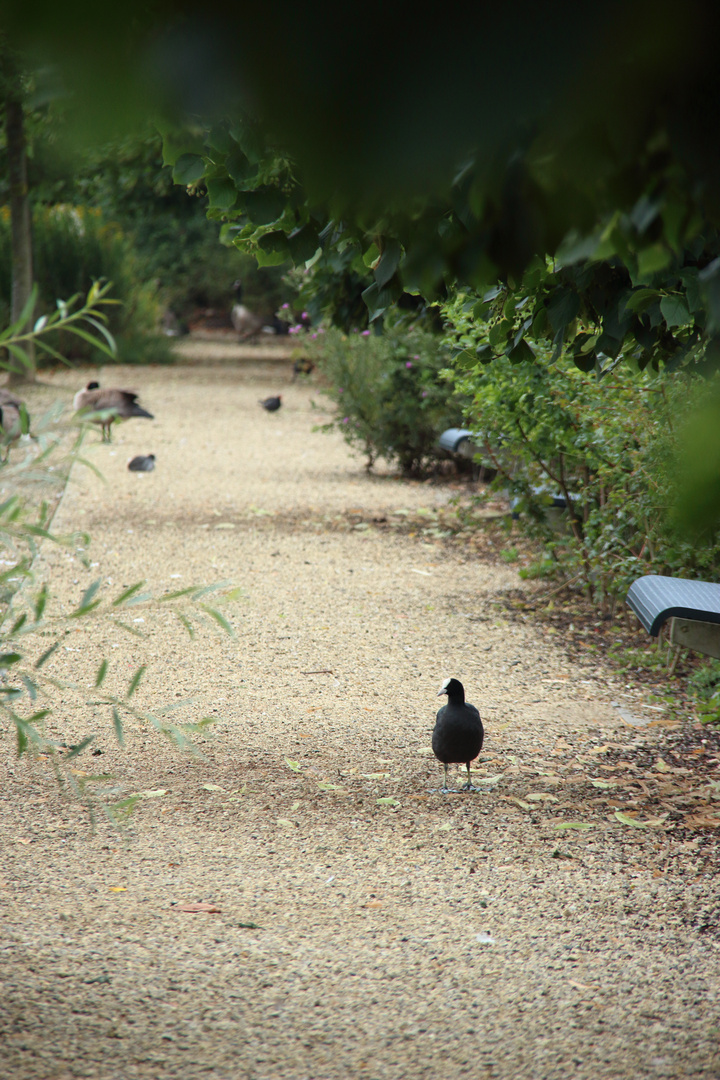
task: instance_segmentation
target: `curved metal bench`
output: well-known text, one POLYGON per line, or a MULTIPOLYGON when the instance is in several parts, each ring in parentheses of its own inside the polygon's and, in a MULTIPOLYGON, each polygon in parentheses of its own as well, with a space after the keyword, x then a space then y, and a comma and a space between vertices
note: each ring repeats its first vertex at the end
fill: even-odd
POLYGON ((720 659, 720 584, 702 581, 655 575, 647 575, 636 580, 629 589, 626 600, 650 635, 657 637, 664 623, 671 619, 670 642, 720 659))

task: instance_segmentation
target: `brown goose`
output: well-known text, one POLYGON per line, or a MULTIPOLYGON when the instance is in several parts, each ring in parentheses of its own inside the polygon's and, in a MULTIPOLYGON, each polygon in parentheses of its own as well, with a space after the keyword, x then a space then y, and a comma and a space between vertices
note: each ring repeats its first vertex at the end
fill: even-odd
POLYGON ((135 417, 154 419, 154 416, 137 404, 137 394, 130 391, 114 388, 101 389, 97 381, 90 381, 84 389, 75 395, 73 403, 76 412, 83 414, 81 418, 101 425, 103 441, 111 441, 111 427, 114 420, 135 417))
POLYGON ((7 462, 11 446, 18 441, 23 432, 23 413, 25 413, 25 428, 27 432, 27 414, 24 408, 24 403, 8 394, 7 401, 0 395, 0 460, 7 462), (4 457, 1 453, 4 448, 4 457))

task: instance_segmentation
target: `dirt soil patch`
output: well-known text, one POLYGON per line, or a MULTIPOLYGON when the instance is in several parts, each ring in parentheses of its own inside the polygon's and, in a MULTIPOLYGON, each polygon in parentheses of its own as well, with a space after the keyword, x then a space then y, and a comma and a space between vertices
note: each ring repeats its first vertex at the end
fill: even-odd
MULTIPOLYGON (((338 437, 314 431, 323 403, 312 380, 293 383, 288 359, 187 342, 176 368, 103 370, 99 381, 135 389, 156 419, 119 425, 111 446, 92 435, 87 454, 106 479, 76 467, 55 520, 58 532, 81 528, 92 535, 90 569, 53 545, 43 545, 36 572, 52 580, 55 610, 70 610, 96 577, 114 591, 144 578, 155 591, 229 578, 244 590, 224 611, 237 636, 208 627, 191 642, 170 612, 142 613, 142 639, 97 622, 80 622, 48 664, 53 675, 80 688, 57 692, 50 730, 71 745, 92 730, 100 735, 77 763, 79 781, 103 772, 109 797, 140 796, 126 829, 90 823, 83 805, 58 791, 50 761, 17 761, 10 737, 4 741, 0 811, 3 1008, 0 1012, 1 1076, 18 1080, 245 1080, 401 1080, 418 1077, 566 1080, 720 1077, 718 846, 720 831, 720 740, 713 732, 668 713, 647 688, 611 672, 600 649, 571 656, 563 629, 508 610, 507 597, 535 595, 493 546, 472 547, 447 528, 457 484, 403 482, 383 469, 370 477, 338 437), (475 793, 442 794, 430 739, 441 681, 459 677, 486 722, 486 745, 474 772, 475 793), (95 674, 103 655, 110 659, 108 686, 121 692, 140 663, 149 665, 136 699, 147 710, 192 698, 177 714, 190 722, 211 716, 216 723, 196 740, 201 756, 182 753, 140 722, 127 724, 125 750, 117 746, 108 707, 91 704, 95 674), (151 451, 158 457, 154 473, 130 473, 127 459, 151 451), (269 415, 256 402, 280 391, 284 406, 269 415)), ((70 401, 85 372, 57 372, 40 392, 70 401)))

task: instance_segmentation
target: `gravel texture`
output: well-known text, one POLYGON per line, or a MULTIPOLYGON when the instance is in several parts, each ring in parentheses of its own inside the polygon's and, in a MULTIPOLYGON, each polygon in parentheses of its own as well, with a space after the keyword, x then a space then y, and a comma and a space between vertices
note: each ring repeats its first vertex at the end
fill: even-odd
MULTIPOLYGON (((111 773, 115 798, 142 793, 126 828, 117 829, 59 791, 49 761, 17 761, 10 737, 4 741, 1 810, 0 1075, 13 1080, 176 1080, 398 1080, 435 1076, 522 1080, 720 1077, 720 950, 717 829, 720 746, 713 734, 677 726, 595 659, 580 665, 543 626, 508 618, 499 599, 522 585, 513 566, 473 555, 436 524, 459 490, 450 483, 407 483, 384 471, 370 477, 338 436, 313 431, 324 404, 313 381, 292 383, 284 354, 186 342, 175 368, 104 370, 99 381, 136 390, 156 419, 117 425, 112 446, 91 434, 86 453, 106 481, 77 466, 55 518, 55 531, 88 530, 93 566, 86 570, 62 548, 45 544, 36 571, 53 579, 55 611, 73 609, 87 584, 100 577, 113 595, 142 577, 156 592, 229 578, 243 594, 222 608, 237 636, 207 626, 191 641, 171 612, 141 609, 142 640, 102 621, 81 620, 48 665, 48 673, 80 687, 56 692, 50 730, 69 744, 96 730, 99 755, 76 758, 78 773, 111 773), (487 729, 474 793, 440 794, 441 768, 428 751, 440 684, 450 674, 462 680, 487 729), (107 706, 93 704, 93 680, 102 656, 110 658, 107 688, 119 694, 142 662, 148 670, 133 701, 148 711, 192 697, 177 718, 217 722, 195 740, 202 756, 184 754, 141 722, 127 722, 125 751, 117 747, 107 706), (153 473, 129 473, 128 458, 153 451, 158 459, 153 473), (257 400, 281 392, 283 409, 267 415, 257 400), (191 913, 181 907, 199 902, 219 910, 191 913)), ((90 375, 58 371, 26 397, 70 399, 90 375)))

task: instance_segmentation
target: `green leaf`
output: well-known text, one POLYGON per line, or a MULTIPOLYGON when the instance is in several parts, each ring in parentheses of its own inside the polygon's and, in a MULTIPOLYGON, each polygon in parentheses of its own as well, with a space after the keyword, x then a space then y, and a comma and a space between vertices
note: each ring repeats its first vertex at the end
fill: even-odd
POLYGON ((25 686, 31 701, 35 701, 37 697, 38 689, 37 685, 27 675, 20 675, 21 680, 25 686))
POLYGON ((226 211, 233 207, 237 199, 238 192, 236 187, 231 179, 221 178, 208 179, 206 184, 209 198, 209 206, 212 208, 226 211))
POLYGON ((7 668, 19 662, 23 659, 22 655, 16 652, 8 652, 0 654, 0 668, 7 668))
POLYGON ((86 609, 90 604, 101 585, 101 580, 98 579, 86 589, 79 606, 79 610, 86 609))
POLYGON ((691 322, 691 317, 687 307, 683 298, 679 296, 665 295, 660 302, 660 309, 667 325, 669 328, 686 325, 691 322))
POLYGON ((637 828, 648 828, 647 824, 636 819, 620 810, 616 810, 614 814, 615 819, 619 821, 620 823, 637 828))
POLYGON ((34 609, 36 623, 40 621, 44 612, 46 606, 48 595, 48 589, 46 584, 43 584, 36 599, 34 609))
POLYGON ((201 605, 202 609, 212 618, 232 637, 236 637, 234 629, 222 613, 217 610, 206 605, 201 605))
POLYGON ((226 157, 225 163, 225 167, 229 175, 236 185, 242 188, 242 183, 249 177, 256 174, 256 170, 247 157, 238 146, 226 157))
POLYGON ((286 206, 286 198, 278 188, 272 187, 266 187, 257 190, 243 193, 241 198, 245 211, 255 225, 268 225, 278 220, 281 216, 286 206))
POLYGON ((383 797, 376 799, 376 805, 381 806, 400 806, 401 804, 397 798, 392 796, 388 797, 383 797))
POLYGON ((130 682, 126 696, 129 700, 137 689, 141 681, 146 670, 146 665, 141 665, 135 673, 130 682))
POLYGON ((380 253, 379 249, 375 243, 372 243, 363 254, 362 258, 365 265, 369 268, 373 267, 380 257, 380 253))
POLYGON ((94 735, 90 735, 74 746, 72 748, 65 756, 65 760, 70 760, 78 756, 89 745, 94 741, 95 737, 94 735))
POLYGON ((46 650, 35 663, 34 668, 39 670, 59 647, 61 642, 58 640, 46 650))
MULTIPOLYGON (((117 597, 112 602, 112 606, 117 607, 124 603, 132 596, 140 590, 146 583, 144 579, 127 588, 117 597)), ((165 599, 166 597, 160 598, 165 599)))
POLYGON ((101 686, 106 676, 108 668, 108 661, 104 658, 101 663, 96 674, 95 684, 96 688, 101 686))
POLYGON ((573 289, 563 288, 552 294, 546 305, 547 315, 553 330, 556 333, 567 326, 578 315, 580 308, 580 297, 573 289))
POLYGON ((535 360, 535 353, 525 338, 521 338, 506 354, 509 360, 514 364, 520 363, 526 361, 531 362, 535 360))
POLYGON ((301 768, 300 764, 296 761, 290 760, 292 759, 285 758, 285 761, 288 767, 293 771, 297 773, 301 773, 301 768))
POLYGON ((119 713, 117 707, 113 706, 112 713, 114 730, 117 741, 120 747, 124 747, 125 743, 122 721, 119 713))
POLYGON ((173 180, 176 184, 187 186, 197 183, 204 175, 206 166, 203 158, 195 154, 183 153, 176 161, 172 172, 173 180))
POLYGON ((399 241, 393 239, 386 242, 379 262, 374 271, 375 280, 380 288, 386 285, 395 274, 399 264, 402 253, 402 249, 399 241))
POLYGON ((638 278, 641 280, 651 276, 667 267, 672 257, 672 252, 661 243, 657 243, 641 250, 638 254, 638 278))
POLYGON ((566 830, 570 829, 575 830, 588 830, 593 828, 596 826, 592 823, 578 822, 563 822, 559 823, 556 823, 553 827, 558 830, 566 830))
POLYGON ((307 262, 314 256, 318 249, 320 243, 317 231, 313 226, 308 224, 291 232, 287 238, 287 244, 293 261, 296 265, 307 262))

